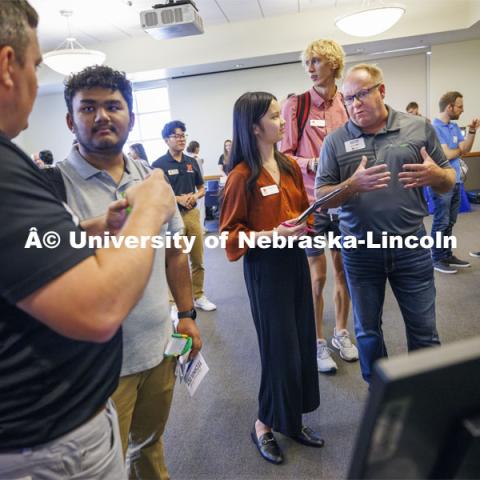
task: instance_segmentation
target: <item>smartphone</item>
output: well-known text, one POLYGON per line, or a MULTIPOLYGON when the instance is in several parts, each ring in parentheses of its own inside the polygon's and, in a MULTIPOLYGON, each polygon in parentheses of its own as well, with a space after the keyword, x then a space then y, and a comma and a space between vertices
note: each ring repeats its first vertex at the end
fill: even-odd
POLYGON ((321 206, 342 192, 346 187, 340 187, 325 195, 317 200, 311 205, 302 213, 297 218, 293 224, 294 225, 298 225, 305 221, 308 217, 311 214, 315 211, 321 206))

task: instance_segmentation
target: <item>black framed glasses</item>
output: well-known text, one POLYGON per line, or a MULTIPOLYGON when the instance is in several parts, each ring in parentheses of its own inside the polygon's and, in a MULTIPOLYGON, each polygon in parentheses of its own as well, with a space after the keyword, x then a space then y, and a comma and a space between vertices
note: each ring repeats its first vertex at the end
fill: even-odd
POLYGON ((358 101, 362 102, 368 97, 373 90, 379 87, 382 83, 377 83, 377 84, 369 88, 359 90, 358 92, 353 95, 345 96, 344 97, 344 101, 345 105, 349 106, 353 104, 355 97, 358 101))
POLYGON ((187 134, 171 134, 173 135, 169 135, 169 138, 177 140, 183 140, 189 137, 188 136, 187 134))

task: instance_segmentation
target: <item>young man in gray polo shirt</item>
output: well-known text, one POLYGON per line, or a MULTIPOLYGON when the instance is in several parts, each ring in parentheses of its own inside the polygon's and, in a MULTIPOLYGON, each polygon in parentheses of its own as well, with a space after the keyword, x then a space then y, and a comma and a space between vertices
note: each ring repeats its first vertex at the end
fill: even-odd
MULTIPOLYGON (((384 104, 385 90, 382 71, 374 65, 361 64, 351 68, 346 75, 343 87, 344 99, 350 118, 347 124, 326 137, 321 155, 321 163, 316 178, 316 194, 321 196, 341 186, 346 188, 334 206, 342 205, 340 216, 340 229, 343 236, 350 235, 364 241, 369 231, 377 241, 384 231, 390 235, 425 237, 423 219, 428 213, 422 187, 427 185, 439 192, 445 192, 452 188, 456 174, 450 167, 431 125, 424 119, 393 110, 384 104)), ((401 309, 406 326, 408 350, 440 344, 436 329, 435 308, 435 291, 432 260, 429 249, 417 248, 368 248, 359 246, 351 249, 343 248, 344 265, 352 301, 355 329, 359 350, 362 374, 366 382, 370 381, 373 363, 378 359, 387 355, 382 329, 382 314, 386 281, 388 279, 401 309)))
MULTIPOLYGON (((179 320, 177 331, 193 338, 193 356, 201 349, 200 335, 195 323, 195 313, 188 267, 188 258, 181 248, 157 248, 149 282, 142 297, 129 314, 123 326, 123 361, 119 386, 113 396, 118 411, 123 450, 125 454, 130 436, 130 477, 168 479, 168 473, 164 462, 162 436, 170 409, 175 381, 175 363, 173 358, 164 358, 163 354, 173 331, 170 316, 167 281, 179 309, 179 320)), ((124 74, 103 66, 89 67, 68 79, 65 89, 65 99, 68 107, 67 124, 78 140, 78 146, 73 147, 66 160, 58 164, 65 183, 68 204, 81 219, 98 216, 113 200, 123 198, 126 188, 143 181, 152 171, 141 163, 130 160, 121 152, 134 122, 131 85, 124 74)), ((178 208, 169 223, 163 226, 160 234, 164 239, 167 232, 172 235, 182 231, 183 223, 178 208)))

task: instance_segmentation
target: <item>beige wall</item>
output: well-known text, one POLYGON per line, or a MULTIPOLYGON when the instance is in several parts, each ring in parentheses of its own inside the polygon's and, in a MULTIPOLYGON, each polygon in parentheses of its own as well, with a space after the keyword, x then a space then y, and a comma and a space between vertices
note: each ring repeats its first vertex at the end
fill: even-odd
MULTIPOLYGON (((456 90, 462 93, 464 98, 464 112, 457 123, 462 126, 467 125, 473 117, 480 117, 480 96, 479 92, 480 74, 480 62, 479 58, 480 44, 480 39, 470 41, 432 46, 430 82, 430 106, 433 118, 438 112, 438 101, 442 94, 452 90, 456 90)), ((480 150, 480 131, 474 145, 474 150, 480 150)))
MULTIPOLYGON (((310 83, 304 72, 300 63, 176 79, 168 81, 172 118, 178 118, 186 122, 190 138, 200 141, 202 155, 205 159, 205 174, 218 173, 217 160, 221 153, 224 139, 231 137, 233 102, 247 90, 264 90, 272 92, 281 100, 290 92, 300 93, 310 87, 310 83)), ((480 116, 480 98, 476 92, 480 70, 480 63, 477 59, 480 48, 480 40, 465 42, 433 46, 429 74, 427 70, 426 54, 419 54, 371 61, 376 63, 384 70, 387 94, 386 101, 396 109, 403 110, 409 101, 416 100, 420 105, 421 111, 426 114, 429 104, 432 118, 439 109, 436 105, 440 95, 450 89, 459 89, 465 96, 465 112, 461 120, 467 122, 474 115, 480 116), (426 97, 429 86, 430 100, 426 97)), ((66 127, 64 118, 66 111, 62 93, 39 97, 30 118, 30 128, 16 141, 29 153, 47 148, 52 150, 56 159, 64 158, 71 146, 72 136, 66 127)), ((474 148, 480 149, 478 138, 474 148)))

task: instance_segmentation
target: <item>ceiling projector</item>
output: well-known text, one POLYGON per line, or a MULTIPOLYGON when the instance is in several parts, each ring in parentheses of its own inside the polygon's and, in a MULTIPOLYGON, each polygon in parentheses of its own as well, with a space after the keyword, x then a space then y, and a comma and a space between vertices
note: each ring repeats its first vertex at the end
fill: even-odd
POLYGON ((153 6, 152 9, 140 12, 141 25, 145 32, 157 39, 166 39, 187 36, 196 35, 204 33, 203 21, 193 0, 170 0, 165 4, 158 4, 153 6))

